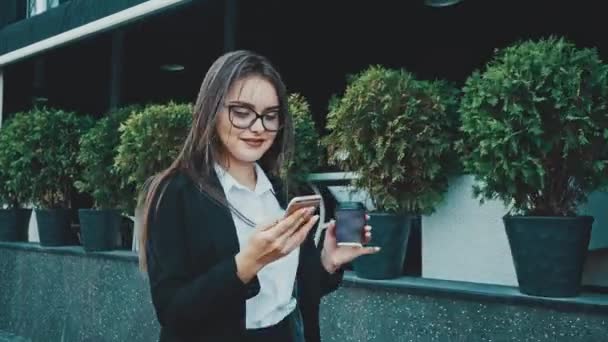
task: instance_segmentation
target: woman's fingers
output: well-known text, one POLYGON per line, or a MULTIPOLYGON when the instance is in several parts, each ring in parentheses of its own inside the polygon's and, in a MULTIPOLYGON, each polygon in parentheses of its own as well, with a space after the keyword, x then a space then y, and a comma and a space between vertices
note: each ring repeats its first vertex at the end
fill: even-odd
POLYGON ((336 226, 336 222, 333 218, 327 225, 327 229, 335 230, 336 226))
POLYGON ((291 236, 289 238, 286 242, 286 248, 288 254, 290 252, 298 246, 305 240, 313 226, 318 222, 319 216, 315 215, 308 220, 304 225, 291 236))
POLYGON ((301 226, 308 220, 310 219, 310 216, 309 215, 305 215, 301 217, 293 224, 294 227, 286 232, 287 233, 282 235, 287 235, 288 237, 296 233, 301 226))
POLYGON ((335 236, 336 234, 336 224, 335 220, 331 220, 327 226, 326 229, 326 234, 328 234, 331 236, 335 236))
POLYGON ((307 216, 311 213, 311 208, 303 208, 293 213, 286 218, 279 221, 279 223, 272 227, 266 230, 271 233, 272 237, 275 239, 288 232, 291 234, 291 231, 298 227, 296 224, 307 216))
POLYGON ((363 244, 368 244, 371 240, 372 236, 371 229, 372 231, 372 227, 368 225, 366 225, 363 230, 362 233, 362 240, 363 244))
POLYGON ((361 247, 358 252, 359 255, 373 254, 378 252, 380 251, 380 247, 361 247))
POLYGON ((270 229, 277 225, 280 221, 278 220, 277 220, 263 224, 260 225, 256 227, 256 230, 263 231, 265 231, 270 229))

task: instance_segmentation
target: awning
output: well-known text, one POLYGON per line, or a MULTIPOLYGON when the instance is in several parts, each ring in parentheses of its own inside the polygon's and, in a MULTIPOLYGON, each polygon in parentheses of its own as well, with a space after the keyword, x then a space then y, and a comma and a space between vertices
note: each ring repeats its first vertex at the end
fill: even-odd
MULTIPOLYGON (((142 3, 114 13, 50 37, 41 40, 7 53, 0 55, 0 69, 4 66, 53 48, 102 32, 127 24, 153 14, 173 7, 191 2, 192 0, 149 0, 142 3)), ((51 10, 59 10, 59 8, 51 10)))

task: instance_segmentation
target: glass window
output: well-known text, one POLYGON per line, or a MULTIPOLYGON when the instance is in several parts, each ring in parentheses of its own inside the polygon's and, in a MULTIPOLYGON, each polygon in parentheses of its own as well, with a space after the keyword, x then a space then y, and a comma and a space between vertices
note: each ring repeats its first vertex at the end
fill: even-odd
POLYGON ((28 17, 29 17, 42 13, 48 9, 55 7, 59 5, 59 0, 28 0, 28 17))

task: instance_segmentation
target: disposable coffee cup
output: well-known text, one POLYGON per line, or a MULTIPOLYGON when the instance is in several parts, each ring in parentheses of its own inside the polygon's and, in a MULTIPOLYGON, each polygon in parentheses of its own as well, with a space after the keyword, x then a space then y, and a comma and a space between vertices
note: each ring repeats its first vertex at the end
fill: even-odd
POLYGON ((336 211, 336 234, 337 244, 340 246, 362 246, 363 231, 366 223, 365 217, 366 213, 365 206, 359 202, 341 202, 336 211))

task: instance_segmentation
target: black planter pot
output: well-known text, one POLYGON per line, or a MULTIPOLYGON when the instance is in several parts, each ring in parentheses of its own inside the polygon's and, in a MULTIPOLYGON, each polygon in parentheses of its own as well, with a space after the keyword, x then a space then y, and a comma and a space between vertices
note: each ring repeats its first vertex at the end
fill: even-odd
POLYGON ((80 230, 80 234, 82 245, 86 251, 99 251, 119 249, 121 240, 121 228, 122 218, 119 210, 112 210, 79 209, 80 230))
POLYGON ((371 246, 377 246, 381 247, 381 251, 371 255, 365 255, 353 260, 352 264, 356 275, 361 278, 374 279, 387 279, 396 278, 402 275, 412 220, 413 217, 409 215, 400 215, 372 213, 370 216, 369 225, 373 226, 371 246))
POLYGON ((121 245, 122 249, 132 249, 132 245, 134 236, 134 223, 129 217, 121 216, 121 245))
POLYGON ((580 292, 582 272, 587 253, 593 220, 591 216, 568 217, 541 217, 505 216, 503 219, 510 246, 518 280, 520 292, 527 294, 546 297, 576 297, 580 292))
POLYGON ((30 209, 15 208, 11 209, 0 209, 0 241, 23 242, 28 242, 28 234, 29 222, 32 210, 30 209))
POLYGON ((50 210, 46 209, 36 209, 36 216, 38 227, 40 241, 40 245, 50 247, 56 246, 77 245, 78 243, 77 236, 71 228, 71 213, 69 209, 54 209, 50 210))

